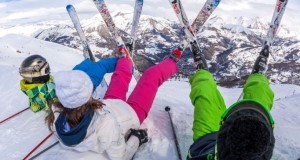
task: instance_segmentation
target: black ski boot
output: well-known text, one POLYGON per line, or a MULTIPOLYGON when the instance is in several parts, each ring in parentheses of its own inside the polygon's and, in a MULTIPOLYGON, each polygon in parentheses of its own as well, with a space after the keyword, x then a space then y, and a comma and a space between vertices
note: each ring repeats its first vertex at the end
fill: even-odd
POLYGON ((130 39, 125 45, 127 49, 128 50, 131 57, 133 56, 134 46, 133 41, 134 43, 133 39, 130 39))
POLYGON ((196 67, 197 70, 203 69, 208 70, 208 68, 207 63, 203 54, 198 46, 197 42, 196 41, 192 41, 191 43, 190 41, 190 45, 191 47, 190 48, 192 53, 193 53, 194 60, 196 67))
POLYGON ((269 47, 270 46, 266 45, 265 46, 260 53, 260 54, 257 58, 254 65, 253 69, 251 73, 252 74, 256 73, 265 74, 266 70, 267 72, 268 67, 267 60, 268 62, 269 52, 269 47))

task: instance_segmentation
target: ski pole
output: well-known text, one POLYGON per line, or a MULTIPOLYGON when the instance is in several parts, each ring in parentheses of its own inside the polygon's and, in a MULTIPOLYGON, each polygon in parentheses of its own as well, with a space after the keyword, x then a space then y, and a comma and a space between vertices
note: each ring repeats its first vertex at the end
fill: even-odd
POLYGON ((7 118, 1 121, 0 124, 10 119, 23 112, 29 109, 29 108, 29 107, 22 110, 7 118))
POLYGON ((56 142, 46 148, 40 152, 33 156, 29 159, 27 160, 32 160, 36 158, 42 154, 50 149, 59 143, 59 141, 56 142))
POLYGON ((181 154, 178 141, 175 130, 172 120, 171 116, 169 110, 170 112, 170 108, 171 107, 167 106, 165 108, 166 113, 167 111, 169 116, 172 129, 174 138, 175 138, 175 142, 178 155, 178 158, 181 160, 182 160, 181 154))
POLYGON ((53 132, 51 132, 48 136, 41 141, 36 147, 25 156, 22 160, 25 160, 37 149, 49 138, 53 135, 53 132))

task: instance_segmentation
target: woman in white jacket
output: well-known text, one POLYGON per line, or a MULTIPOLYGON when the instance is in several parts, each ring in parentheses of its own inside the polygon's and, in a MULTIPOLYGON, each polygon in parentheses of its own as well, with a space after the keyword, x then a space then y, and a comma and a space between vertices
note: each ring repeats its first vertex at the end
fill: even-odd
POLYGON ((52 105, 52 111, 47 118, 48 126, 55 134, 59 140, 62 147, 69 149, 73 149, 81 152, 90 151, 101 153, 106 153, 110 159, 131 159, 140 145, 148 141, 146 130, 139 129, 140 125, 147 116, 152 104, 159 86, 178 71, 176 62, 180 59, 182 53, 180 49, 175 49, 169 58, 154 66, 145 71, 129 98, 126 101, 126 94, 132 75, 132 63, 127 52, 121 47, 118 52, 124 54, 117 60, 102 60, 96 63, 86 60, 75 67, 73 71, 69 71, 59 72, 54 75, 55 88, 58 101, 52 105), (114 71, 107 91, 102 102, 92 98, 92 93, 95 87, 99 85, 105 73, 114 71))

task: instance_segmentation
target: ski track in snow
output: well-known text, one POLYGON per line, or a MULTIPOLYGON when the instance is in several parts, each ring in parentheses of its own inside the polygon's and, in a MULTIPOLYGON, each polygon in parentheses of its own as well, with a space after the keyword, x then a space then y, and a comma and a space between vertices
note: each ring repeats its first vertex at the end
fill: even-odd
MULTIPOLYGON (((153 105, 148 117, 140 128, 147 128, 150 139, 149 143, 141 146, 136 154, 134 159, 157 160, 170 160, 177 159, 177 154, 169 118, 167 112, 164 110, 165 106, 171 106, 170 112, 173 120, 179 141, 180 148, 183 159, 187 154, 188 149, 192 142, 193 107, 189 98, 190 87, 187 82, 179 81, 168 81, 160 87, 153 105)), ((42 41, 32 38, 16 35, 8 35, 0 39, 0 71, 1 75, 0 80, 2 82, 0 96, 0 100, 2 108, 0 115, 1 120, 27 107, 28 103, 27 97, 20 91, 19 84, 20 77, 18 73, 18 68, 24 58, 33 53, 40 54, 46 58, 50 64, 52 73, 62 70, 70 70, 75 65, 82 61, 82 54, 75 50, 56 44, 42 41)), ((300 106, 299 102, 300 94, 300 87, 293 85, 270 85, 275 93, 274 105, 271 113, 275 120, 275 131, 276 143, 273 158, 275 160, 292 159, 296 159, 300 157, 300 106)), ((28 110, 23 113, 0 125, 0 155, 1 159, 22 159, 43 139, 49 134, 48 128, 44 122, 45 112, 34 113, 28 110)), ((105 154, 97 154, 92 152, 80 153, 69 150, 65 150, 57 145, 36 159, 46 160, 89 159, 107 159, 105 154)), ((224 97, 227 108, 236 101, 242 90, 241 88, 227 88, 219 87, 220 91, 224 97)), ((53 136, 45 142, 33 155, 57 141, 53 136)), ((99 87, 94 95, 96 97, 102 97, 104 91, 99 87)), ((128 96, 132 91, 136 83, 134 79, 131 81, 128 96)), ((111 74, 105 77, 109 81, 111 74)))

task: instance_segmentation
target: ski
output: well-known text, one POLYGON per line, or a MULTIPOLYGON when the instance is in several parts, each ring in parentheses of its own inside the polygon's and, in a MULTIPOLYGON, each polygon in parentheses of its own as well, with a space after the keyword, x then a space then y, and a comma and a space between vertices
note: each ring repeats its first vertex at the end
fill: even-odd
POLYGON ((133 17, 132 23, 131 34, 131 38, 134 40, 136 40, 137 36, 137 32, 139 21, 141 15, 143 4, 143 0, 136 0, 135 5, 133 17))
POLYGON ((266 39, 264 45, 268 45, 271 46, 274 38, 276 36, 281 20, 285 10, 286 6, 288 2, 288 0, 277 0, 276 6, 274 11, 272 19, 269 30, 268 30, 266 39))
MULTIPOLYGON (((262 50, 261 50, 258 58, 263 58, 268 59, 269 55, 270 55, 269 50, 272 45, 275 36, 276 36, 281 20, 285 10, 286 6, 288 2, 288 0, 277 0, 277 1, 273 15, 270 25, 269 30, 268 28, 267 34, 265 40, 263 44, 262 50)), ((254 64, 253 70, 252 68, 252 73, 257 72, 257 69, 254 68, 255 66, 254 64)), ((262 73, 265 74, 266 70, 262 73)))
MULTIPOLYGON (((104 1, 105 0, 93 0, 93 1, 102 17, 112 36, 112 37, 116 42, 118 47, 123 46, 125 46, 125 45, 122 39, 121 35, 114 22, 106 5, 104 1)), ((134 67, 134 71, 133 75, 137 82, 140 78, 140 74, 136 68, 136 67, 133 61, 132 57, 130 57, 130 58, 132 62, 134 67)), ((126 52, 128 52, 128 49, 125 47, 126 52)))
MULTIPOLYGON (((132 45, 132 49, 131 49, 133 53, 135 50, 135 42, 137 38, 137 33, 139 21, 141 15, 143 4, 143 0, 136 0, 135 5, 133 17, 132 23, 131 34, 131 40, 130 44, 132 45)), ((131 53, 133 57, 133 55, 135 54, 131 53)))
MULTIPOLYGON (((72 5, 68 5, 67 4, 66 9, 71 19, 78 34, 82 43, 83 49, 83 54, 85 58, 89 59, 94 62, 95 62, 95 58, 92 53, 89 46, 86 38, 84 34, 84 32, 80 24, 79 17, 78 19, 77 13, 75 9, 72 5)), ((104 78, 103 79, 100 86, 108 88, 108 85, 104 78)))
MULTIPOLYGON (((170 3, 180 23, 183 29, 187 40, 192 39, 195 37, 195 34, 192 28, 189 23, 189 21, 184 10, 180 0, 169 0, 170 3)), ((186 48, 186 47, 187 46, 183 47, 186 48)))
POLYGON ((69 15, 79 36, 83 46, 84 57, 88 59, 90 59, 95 62, 95 59, 93 55, 87 42, 87 40, 84 34, 84 32, 80 24, 79 17, 78 19, 77 13, 75 9, 72 5, 67 5, 66 8, 69 15))
POLYGON ((203 7, 192 24, 192 27, 195 33, 197 34, 198 32, 210 16, 217 7, 219 5, 220 1, 221 0, 207 0, 203 7))
MULTIPOLYGON (((252 73, 256 73, 260 70, 254 67, 257 65, 255 65, 256 63, 259 64, 260 59, 265 59, 263 60, 267 62, 267 60, 269 56, 269 50, 277 33, 278 28, 285 10, 288 0, 277 0, 277 1, 273 15, 270 25, 270 26, 267 32, 267 35, 263 44, 262 49, 259 54, 252 69, 251 75, 252 73)), ((243 92, 242 92, 239 97, 238 100, 240 100, 242 99, 244 95, 243 92)), ((265 75, 267 69, 265 69, 265 70, 261 73, 265 75)), ((267 66, 265 66, 266 68, 267 68, 267 66)), ((269 64, 264 64, 267 65, 269 64)))
POLYGON ((193 54, 194 60, 195 65, 198 66, 198 64, 203 63, 204 63, 204 66, 207 66, 206 62, 201 61, 201 59, 205 59, 203 53, 202 55, 201 50, 196 38, 196 35, 213 12, 216 9, 220 2, 220 0, 207 0, 207 1, 202 8, 191 26, 189 23, 189 21, 185 12, 182 5, 180 0, 169 0, 170 3, 185 33, 185 38, 182 42, 180 46, 180 47, 184 49, 190 44, 190 48, 193 54))

